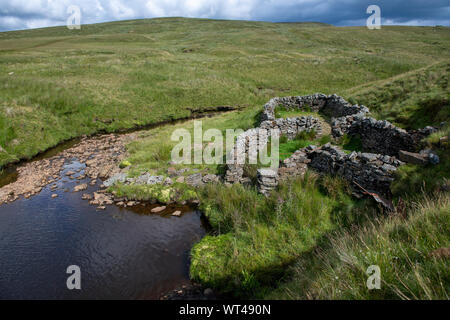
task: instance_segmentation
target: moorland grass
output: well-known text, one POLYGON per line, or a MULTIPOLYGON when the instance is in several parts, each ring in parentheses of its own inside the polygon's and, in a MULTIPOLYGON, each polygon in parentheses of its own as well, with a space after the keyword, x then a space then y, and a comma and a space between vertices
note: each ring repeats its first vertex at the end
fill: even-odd
POLYGON ((256 192, 256 190, 239 185, 228 187, 222 184, 207 185, 199 194, 202 208, 215 233, 205 237, 192 248, 191 278, 205 285, 213 287, 224 293, 243 298, 260 297, 272 287, 284 274, 287 266, 304 253, 312 249, 327 232, 336 228, 343 221, 342 216, 348 216, 355 204, 342 187, 334 190, 337 196, 333 197, 321 191, 317 175, 308 174, 304 177, 291 180, 283 184, 267 198, 256 192))
POLYGON ((301 95, 317 92, 345 94, 346 90, 409 72, 449 58, 450 28, 434 27, 384 27, 380 30, 368 30, 364 27, 335 27, 323 24, 296 24, 175 18, 123 21, 82 26, 81 30, 69 30, 65 27, 58 27, 0 33, 0 143, 5 152, 0 152, 0 166, 19 159, 30 157, 66 139, 103 131, 107 132, 191 116, 193 112, 213 109, 226 105, 242 108, 261 106, 274 96, 301 95))
POLYGON ((407 209, 407 218, 399 216, 381 217, 360 227, 349 230, 341 230, 329 236, 323 244, 304 256, 300 257, 290 271, 291 275, 286 282, 265 297, 271 299, 424 299, 449 299, 450 284, 448 255, 442 254, 438 249, 450 247, 450 195, 441 193, 412 204, 407 209), (371 265, 378 265, 381 271, 381 290, 368 290, 366 284, 368 276, 365 271, 371 265))

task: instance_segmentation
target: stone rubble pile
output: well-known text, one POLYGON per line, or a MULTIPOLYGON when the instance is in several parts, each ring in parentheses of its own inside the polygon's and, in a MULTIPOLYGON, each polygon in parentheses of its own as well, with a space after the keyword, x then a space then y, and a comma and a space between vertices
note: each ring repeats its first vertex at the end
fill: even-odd
POLYGON ((396 158, 391 156, 378 154, 355 152, 348 154, 338 147, 327 144, 319 148, 311 146, 299 151, 304 153, 304 157, 308 159, 307 163, 309 167, 314 169, 321 173, 325 173, 333 175, 338 175, 349 181, 355 192, 362 194, 363 190, 358 187, 358 185, 371 192, 378 192, 386 196, 390 196, 390 185, 394 178, 393 174, 399 166, 403 163, 396 158))

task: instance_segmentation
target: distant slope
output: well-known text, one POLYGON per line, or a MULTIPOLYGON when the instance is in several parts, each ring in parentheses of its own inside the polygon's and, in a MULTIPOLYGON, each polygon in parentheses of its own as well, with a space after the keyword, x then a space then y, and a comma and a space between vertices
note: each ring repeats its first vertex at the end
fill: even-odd
POLYGON ((444 61, 435 63, 427 67, 416 70, 387 79, 366 84, 347 90, 346 93, 350 100, 369 106, 371 110, 377 117, 395 122, 397 124, 406 128, 419 128, 428 125, 438 125, 442 122, 450 120, 450 90, 449 86, 450 66, 450 61, 444 61))
POLYGON ((337 27, 320 25, 312 23, 298 24, 175 18, 165 18, 114 22, 81 26, 81 30, 70 30, 65 27, 58 27, 0 33, 0 145, 4 151, 0 151, 0 166, 12 161, 31 156, 65 139, 104 130, 110 131, 189 116, 193 110, 205 110, 224 105, 247 107, 261 105, 274 96, 296 95, 319 92, 343 94, 346 90, 363 84, 385 79, 429 65, 436 61, 450 59, 450 28, 418 27, 384 27, 380 30, 369 30, 363 27, 337 27))

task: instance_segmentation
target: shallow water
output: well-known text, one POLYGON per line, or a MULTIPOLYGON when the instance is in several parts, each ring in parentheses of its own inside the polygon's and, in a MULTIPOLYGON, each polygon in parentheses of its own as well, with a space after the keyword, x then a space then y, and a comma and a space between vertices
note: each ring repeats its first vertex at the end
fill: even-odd
MULTIPOLYGON (((205 232, 200 213, 187 207, 176 209, 184 212, 181 217, 170 216, 170 209, 163 215, 148 214, 152 206, 146 205, 124 208, 113 205, 106 206, 106 210, 98 210, 80 197, 84 193, 91 193, 98 190, 98 186, 90 186, 83 192, 71 192, 77 183, 64 175, 65 171, 82 169, 85 167, 74 159, 67 162, 58 182, 58 189, 51 191, 49 185, 38 194, 28 199, 20 199, 14 202, 0 206, 0 299, 157 299, 164 293, 189 281, 189 251, 194 243, 199 241, 205 232), (78 265, 81 270, 81 290, 68 290, 65 283, 70 275, 65 272, 69 265, 78 265), (59 194, 57 198, 50 198, 53 193, 59 194)), ((87 179, 79 183, 88 183, 87 179)))

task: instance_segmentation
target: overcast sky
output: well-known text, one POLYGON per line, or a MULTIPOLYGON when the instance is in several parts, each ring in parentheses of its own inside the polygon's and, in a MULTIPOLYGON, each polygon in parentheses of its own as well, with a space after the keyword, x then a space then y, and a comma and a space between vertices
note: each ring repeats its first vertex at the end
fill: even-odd
POLYGON ((67 8, 71 5, 78 5, 81 10, 81 24, 86 24, 109 21, 145 18, 182 16, 187 17, 253 20, 280 22, 314 21, 329 23, 340 26, 364 25, 367 18, 366 10, 369 5, 374 4, 381 6, 382 25, 396 24, 401 25, 450 25, 450 0, 444 0, 309 0, 128 0, 0 0, 0 31, 34 28, 50 26, 65 25, 68 17, 67 8))

